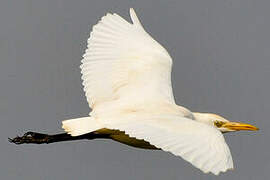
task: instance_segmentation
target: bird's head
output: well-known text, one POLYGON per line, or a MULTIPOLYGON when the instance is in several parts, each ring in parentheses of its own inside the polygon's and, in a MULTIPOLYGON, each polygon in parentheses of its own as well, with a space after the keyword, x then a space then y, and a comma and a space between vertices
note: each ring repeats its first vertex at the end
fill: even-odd
POLYGON ((259 130, 258 128, 252 125, 238 122, 232 122, 218 115, 209 113, 193 113, 195 120, 201 122, 215 127, 224 133, 227 132, 245 130, 254 131, 259 130))

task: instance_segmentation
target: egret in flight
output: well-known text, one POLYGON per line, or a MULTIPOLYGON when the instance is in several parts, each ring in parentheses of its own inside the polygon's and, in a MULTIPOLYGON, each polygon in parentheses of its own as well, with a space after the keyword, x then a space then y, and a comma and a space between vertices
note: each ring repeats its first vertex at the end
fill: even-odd
MULTIPOLYGON (((89 105, 92 110, 88 117, 66 120, 62 124, 63 129, 74 139, 92 133, 93 139, 97 137, 106 137, 131 146, 147 149, 159 149, 170 152, 175 155, 179 156, 201 170, 206 173, 210 172, 216 175, 229 169, 233 169, 233 161, 229 148, 224 139, 222 133, 233 131, 246 130, 259 130, 254 126, 242 123, 231 122, 216 114, 192 112, 184 107, 177 105, 174 99, 171 83, 171 77, 172 59, 164 47, 163 47, 145 31, 134 10, 131 7, 130 12, 132 23, 130 23, 118 15, 109 13, 103 17, 93 28, 88 41, 88 46, 83 57, 81 68, 84 89, 89 105)), ((18 144, 32 142, 26 136, 10 139, 10 141, 18 144)), ((39 143, 45 142, 50 143, 51 136, 35 135, 45 138, 34 142, 39 143)), ((63 134, 53 136, 58 138, 54 142, 72 139, 63 134)))
POLYGON ((83 57, 81 68, 83 84, 88 103, 92 110, 88 117, 68 120, 63 121, 63 127, 66 132, 73 136, 77 136, 100 130, 119 130, 131 137, 149 142, 151 145, 179 156, 206 173, 210 172, 216 175, 229 169, 233 169, 233 162, 231 154, 222 134, 225 132, 243 130, 257 130, 257 128, 251 125, 242 123, 231 122, 216 114, 192 112, 184 107, 177 105, 174 99, 171 83, 171 77, 172 59, 164 47, 163 47, 145 31, 134 10, 131 7, 130 12, 132 23, 130 23, 117 14, 108 13, 94 26, 88 40, 88 46, 83 57))

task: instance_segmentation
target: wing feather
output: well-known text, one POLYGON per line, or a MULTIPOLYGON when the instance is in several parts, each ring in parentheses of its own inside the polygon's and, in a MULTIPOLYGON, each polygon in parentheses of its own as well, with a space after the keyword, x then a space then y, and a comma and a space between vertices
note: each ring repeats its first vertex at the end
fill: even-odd
POLYGON ((130 136, 139 139, 143 139, 147 141, 151 144, 157 147, 181 157, 206 173, 210 172, 216 175, 229 169, 233 169, 233 163, 230 151, 220 131, 211 126, 182 117, 180 117, 169 115, 155 116, 151 115, 147 117, 145 115, 141 117, 137 115, 138 116, 132 118, 128 117, 124 118, 123 121, 119 120, 113 120, 105 126, 112 129, 118 129, 125 132, 130 136))
POLYGON ((93 108, 95 104, 122 99, 128 99, 132 102, 141 101, 166 100, 174 103, 171 85, 171 71, 172 61, 167 51, 148 34, 143 28, 133 9, 131 9, 130 13, 133 24, 130 23, 118 15, 109 13, 100 19, 97 25, 93 26, 93 29, 88 40, 88 46, 83 57, 81 68, 83 83, 89 105, 93 108))
POLYGON ((171 72, 172 60, 167 51, 144 30, 134 10, 130 8, 130 15, 133 23, 130 23, 118 15, 109 13, 103 17, 93 29, 88 40, 88 45, 83 58, 81 68, 83 84, 87 99, 91 108, 93 108, 95 118, 104 128, 123 130, 130 136, 139 139, 143 139, 149 142, 153 145, 183 158, 204 172, 210 172, 217 174, 233 168, 233 164, 231 154, 222 134, 218 130, 213 127, 182 117, 180 107, 176 108, 172 108, 175 104, 171 84, 171 72), (137 112, 133 113, 124 113, 124 111, 133 111, 132 107, 136 107, 139 101, 140 107, 134 110, 142 109, 144 113, 137 112), (96 108, 96 104, 103 104, 103 108, 96 108), (119 108, 116 112, 108 106, 119 108), (173 113, 169 115, 162 113, 167 111, 173 113), (156 104, 157 108, 150 108, 156 104), (164 105, 159 108, 159 104, 164 105), (157 114, 153 114, 156 110, 157 114))

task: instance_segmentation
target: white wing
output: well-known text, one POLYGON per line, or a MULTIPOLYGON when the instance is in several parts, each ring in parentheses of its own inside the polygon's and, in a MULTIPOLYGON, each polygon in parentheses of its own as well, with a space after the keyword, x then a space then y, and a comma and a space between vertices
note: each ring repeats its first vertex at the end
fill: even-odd
POLYGON ((143 139, 149 142, 153 145, 157 147, 181 157, 206 173, 211 172, 216 175, 229 169, 233 169, 233 163, 229 148, 228 147, 221 132, 211 126, 182 117, 171 115, 140 115, 137 114, 133 116, 129 115, 120 119, 117 118, 109 122, 105 127, 112 129, 118 129, 125 132, 130 136, 139 139, 143 139))
POLYGON ((101 103, 125 99, 132 103, 141 102, 164 101, 174 103, 174 98, 172 93, 171 80, 171 72, 172 60, 166 50, 147 33, 143 28, 133 9, 130 9, 130 13, 133 24, 128 22, 118 15, 109 13, 100 20, 97 25, 94 26, 88 41, 88 48, 84 54, 81 67, 84 89, 86 93, 87 99, 91 108, 101 103))
MULTIPOLYGON (((98 24, 94 26, 88 41, 88 48, 85 52, 81 67, 84 88, 90 107, 96 109, 96 105, 105 104, 103 111, 108 113, 101 113, 103 117, 98 116, 97 121, 89 121, 89 126, 93 123, 99 122, 104 128, 117 129, 124 131, 131 136, 139 139, 143 139, 164 150, 180 156, 205 172, 210 172, 217 174, 222 171, 233 168, 233 164, 230 152, 221 133, 213 127, 178 116, 172 114, 177 114, 180 109, 174 110, 165 104, 175 105, 171 84, 171 72, 172 60, 166 50, 147 33, 143 28, 133 9, 131 9, 130 13, 133 24, 128 22, 116 14, 108 14, 101 19, 98 24), (139 108, 131 112, 119 112, 108 110, 107 104, 118 106, 126 107, 125 103, 131 104, 142 103, 141 109, 143 113, 138 112, 139 108), (158 108, 148 108, 148 106, 157 104, 158 108), (172 111, 171 115, 166 115, 166 111, 172 111), (160 108, 158 104, 163 104, 160 108), (155 116, 153 112, 158 112, 155 116), (160 111, 163 108, 164 113, 160 111)), ((78 134, 69 134, 77 135, 89 132, 91 128, 84 126, 82 131, 78 134)), ((67 121, 63 125, 67 125, 72 121, 67 121)))

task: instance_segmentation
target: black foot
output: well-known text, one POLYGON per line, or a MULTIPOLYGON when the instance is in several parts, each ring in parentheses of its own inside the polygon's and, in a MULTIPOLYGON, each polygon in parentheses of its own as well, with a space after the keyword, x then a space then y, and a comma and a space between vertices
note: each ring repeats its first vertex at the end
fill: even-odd
POLYGON ((50 139, 50 135, 44 134, 33 132, 29 132, 25 133, 22 137, 18 136, 12 139, 13 138, 8 138, 9 142, 17 144, 31 144, 29 143, 37 144, 41 144, 48 143, 46 144, 50 143, 51 137, 50 139))

